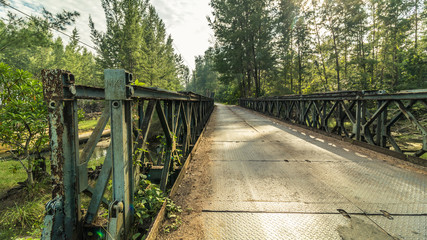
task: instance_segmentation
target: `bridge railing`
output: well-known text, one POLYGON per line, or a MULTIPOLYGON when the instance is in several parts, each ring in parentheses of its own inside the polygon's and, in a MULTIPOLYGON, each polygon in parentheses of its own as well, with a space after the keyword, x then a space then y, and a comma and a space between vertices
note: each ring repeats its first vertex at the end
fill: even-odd
POLYGON ((52 199, 46 206, 47 213, 44 224, 42 239, 82 239, 89 236, 106 234, 106 239, 126 239, 133 220, 133 199, 140 176, 140 172, 157 164, 162 165, 160 184, 162 190, 166 189, 172 171, 176 171, 186 158, 204 127, 213 109, 213 99, 189 92, 174 92, 132 85, 132 74, 122 70, 105 70, 105 88, 98 88, 75 85, 74 76, 69 72, 61 70, 42 70, 44 94, 49 114, 49 129, 51 152, 51 170, 53 186, 52 199), (105 101, 105 108, 95 128, 81 152, 79 152, 79 126, 77 101, 83 99, 105 101), (88 179, 88 163, 102 134, 109 122, 111 130, 111 139, 105 159, 96 181, 88 179), (163 159, 153 161, 147 148, 149 142, 148 135, 156 112, 163 132, 163 159), (101 205, 108 210, 108 227, 102 232, 92 226, 98 217, 101 205), (110 178, 112 182, 112 192, 108 197, 106 191, 110 178), (82 210, 82 200, 85 195, 87 207, 82 210))
POLYGON ((304 126, 334 134, 391 150, 401 154, 405 154, 415 157, 416 161, 425 164, 427 161, 420 159, 427 151, 427 90, 409 91, 392 94, 387 94, 382 91, 346 91, 305 95, 293 95, 277 97, 239 99, 240 106, 304 126))

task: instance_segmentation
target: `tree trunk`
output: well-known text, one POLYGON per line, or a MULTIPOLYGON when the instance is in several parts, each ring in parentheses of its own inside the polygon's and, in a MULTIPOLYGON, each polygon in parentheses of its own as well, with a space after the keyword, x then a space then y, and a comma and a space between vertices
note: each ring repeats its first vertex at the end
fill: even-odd
POLYGON ((247 72, 247 96, 252 96, 251 87, 251 74, 249 69, 247 72))
POLYGON ((299 81, 298 87, 298 91, 301 96, 302 93, 302 66, 301 55, 302 55, 299 49, 298 51, 298 83, 299 81))
MULTIPOLYGON (((324 59, 323 52, 321 48, 320 35, 319 33, 317 24, 315 24, 316 28, 317 42, 319 50, 320 57, 323 70, 323 73, 325 81, 325 87, 324 85, 325 91, 327 91, 328 87, 328 80, 326 72, 326 68, 324 59)), ((321 75, 320 69, 319 72, 321 75)))
POLYGON ((341 90, 340 81, 340 71, 339 58, 337 46, 336 40, 336 36, 333 30, 332 31, 333 40, 334 46, 335 57, 336 65, 337 83, 337 91, 339 91, 341 90))
POLYGON ((415 0, 415 42, 414 49, 415 47, 415 52, 417 52, 418 42, 418 0, 415 0))
MULTIPOLYGON (((254 43, 252 43, 252 53, 253 61, 254 71, 253 73, 255 84, 256 89, 254 90, 256 91, 255 94, 257 98, 260 97, 260 81, 258 75, 257 61, 256 56, 256 52, 254 43)), ((255 41, 254 39, 251 40, 255 41)))
POLYGON ((27 170, 27 181, 28 185, 32 186, 33 184, 34 186, 34 182, 33 173, 30 169, 28 172, 27 170))
MULTIPOLYGON (((373 23, 372 36, 372 57, 374 61, 372 64, 371 75, 371 82, 372 82, 376 81, 375 76, 375 69, 377 57, 376 52, 376 42, 375 44, 376 38, 376 15, 375 10, 376 12, 375 3, 372 3, 372 19, 373 23)), ((375 84, 376 86, 376 83, 375 84)))

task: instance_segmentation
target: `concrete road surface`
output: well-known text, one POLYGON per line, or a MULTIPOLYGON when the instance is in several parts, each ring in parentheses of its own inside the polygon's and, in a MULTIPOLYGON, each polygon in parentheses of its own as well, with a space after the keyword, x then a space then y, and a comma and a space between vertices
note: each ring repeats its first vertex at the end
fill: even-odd
POLYGON ((251 111, 235 106, 217 105, 216 114, 208 126, 214 130, 209 137, 212 148, 210 154, 212 165, 213 196, 205 205, 203 211, 205 239, 427 239, 427 175, 394 166, 386 162, 371 158, 342 147, 337 142, 333 143, 275 122, 251 111))

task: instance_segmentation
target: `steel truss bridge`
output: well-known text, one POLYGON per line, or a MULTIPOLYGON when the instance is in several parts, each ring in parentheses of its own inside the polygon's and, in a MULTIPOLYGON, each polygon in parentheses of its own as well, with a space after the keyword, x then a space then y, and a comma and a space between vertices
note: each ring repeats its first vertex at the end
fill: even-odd
POLYGON ((213 180, 212 196, 203 210, 205 239, 341 239, 348 233, 340 227, 344 224, 357 224, 376 229, 385 236, 412 239, 427 237, 427 176, 394 167, 366 156, 355 155, 332 144, 297 131, 291 126, 279 126, 276 122, 253 111, 341 139, 425 166, 427 161, 419 158, 427 153, 427 125, 419 118, 427 113, 427 92, 412 92, 393 94, 381 92, 344 92, 238 100, 241 107, 218 105, 214 108, 214 100, 191 92, 173 92, 133 85, 132 74, 122 70, 105 70, 105 88, 98 88, 76 85, 72 73, 61 70, 44 70, 42 74, 45 100, 49 111, 49 128, 51 152, 52 200, 47 204, 42 239, 88 239, 100 230, 96 223, 101 207, 108 210, 107 225, 102 231, 107 239, 129 239, 129 231, 134 219, 133 202, 141 171, 158 170, 160 188, 165 191, 175 183, 177 172, 189 161, 195 144, 206 126, 212 130, 207 137, 213 166, 209 173, 213 180), (87 143, 79 150, 79 134, 78 101, 103 101, 105 107, 87 143), (111 129, 111 139, 103 165, 96 180, 89 180, 88 163, 108 123, 111 129), (418 144, 410 148, 395 133, 403 120, 411 124, 410 139, 416 138, 418 144), (162 131, 162 154, 157 156, 148 150, 151 143, 150 132, 162 131), (112 191, 106 191, 110 178, 112 182, 112 191), (152 129, 155 122, 160 123, 158 129, 152 129))

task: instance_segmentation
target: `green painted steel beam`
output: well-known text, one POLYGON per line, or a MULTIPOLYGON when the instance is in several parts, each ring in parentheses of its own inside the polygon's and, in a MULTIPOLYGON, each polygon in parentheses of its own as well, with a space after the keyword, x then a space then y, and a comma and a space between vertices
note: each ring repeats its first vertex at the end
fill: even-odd
POLYGON ((107 150, 107 154, 104 161, 102 168, 97 180, 94 188, 91 192, 92 196, 88 209, 85 219, 85 222, 88 224, 92 223, 95 220, 106 189, 108 184, 108 182, 111 176, 112 166, 112 148, 111 143, 107 150))
POLYGON ((184 155, 189 154, 191 144, 196 141, 214 107, 213 99, 190 92, 172 92, 160 89, 148 88, 132 85, 132 75, 124 70, 107 69, 104 73, 105 79, 105 88, 98 88, 86 86, 76 85, 74 77, 70 72, 59 70, 46 70, 42 72, 43 78, 43 89, 45 100, 49 109, 50 138, 52 151, 51 157, 53 182, 52 200, 48 203, 42 239, 81 239, 86 226, 96 219, 100 204, 108 205, 109 212, 108 239, 126 239, 133 220, 132 210, 134 187, 135 183, 138 179, 135 175, 133 161, 134 147, 144 147, 155 107, 166 136, 168 154, 162 174, 165 181, 160 185, 165 190, 170 167, 172 163, 172 154, 176 147, 182 148, 184 155), (107 107, 85 147, 83 153, 79 156, 77 105, 78 99, 106 100, 107 107), (111 144, 99 176, 93 188, 88 185, 87 164, 106 124, 110 118, 111 132, 111 144), (91 198, 85 219, 82 218, 80 208, 80 198, 83 193, 91 198), (133 132, 132 106, 134 102, 138 102, 138 126, 142 131, 133 132), (108 202, 103 196, 111 175, 113 180, 113 188, 112 201, 108 202), (170 102, 169 107, 163 109, 159 101, 170 102), (145 100, 149 100, 147 111, 143 112, 143 104, 145 100))
POLYGON ((404 119, 409 120, 418 132, 423 142, 422 148, 413 155, 420 156, 424 154, 427 147, 427 129, 418 121, 416 112, 423 110, 418 108, 423 107, 427 108, 427 94, 426 90, 420 90, 418 91, 408 91, 391 94, 385 94, 384 92, 366 91, 351 91, 305 95, 294 95, 279 97, 273 97, 250 99, 239 99, 239 103, 244 107, 270 115, 274 113, 272 103, 277 102, 283 109, 285 117, 278 113, 277 117, 310 127, 323 130, 327 132, 336 134, 342 137, 355 138, 356 140, 386 148, 393 147, 394 150, 400 153, 407 152, 406 149, 399 145, 391 134, 391 129, 397 121, 404 119), (331 130, 328 125, 329 119, 337 122, 331 130), (346 124, 350 122, 352 129, 351 134, 346 124), (393 112, 394 116, 389 116, 388 112, 393 112), (396 107, 391 106, 394 101, 396 107), (416 103, 420 104, 414 109, 416 103))

